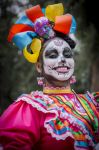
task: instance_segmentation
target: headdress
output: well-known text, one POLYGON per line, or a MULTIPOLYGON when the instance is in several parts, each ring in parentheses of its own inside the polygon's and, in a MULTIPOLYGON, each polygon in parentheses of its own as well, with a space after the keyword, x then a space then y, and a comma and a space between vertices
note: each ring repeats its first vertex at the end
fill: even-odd
POLYGON ((76 29, 76 22, 74 18, 71 14, 64 14, 64 9, 62 3, 58 3, 60 4, 48 5, 45 9, 41 9, 40 5, 37 5, 30 8, 26 10, 24 15, 20 18, 17 21, 12 27, 10 30, 8 38, 8 41, 15 43, 16 46, 21 50, 22 50, 25 57, 28 61, 32 63, 36 63, 38 59, 39 54, 42 46, 42 41, 55 37, 55 31, 62 33, 66 35, 70 34, 74 34, 76 29), (27 47, 29 44, 31 49, 32 53, 28 52, 27 47))

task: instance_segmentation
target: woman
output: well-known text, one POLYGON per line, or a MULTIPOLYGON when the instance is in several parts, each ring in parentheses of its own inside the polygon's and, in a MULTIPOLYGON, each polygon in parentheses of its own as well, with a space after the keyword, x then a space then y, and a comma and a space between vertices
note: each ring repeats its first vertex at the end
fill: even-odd
POLYGON ((95 93, 94 96, 89 93, 85 94, 76 94, 71 88, 70 83, 74 70, 73 48, 75 47, 75 42, 70 36, 74 34, 76 27, 76 23, 73 17, 69 14, 63 15, 63 8, 62 4, 56 4, 54 5, 50 5, 46 8, 45 13, 46 18, 41 9, 38 5, 26 10, 26 16, 24 16, 20 19, 17 22, 12 28, 9 35, 9 40, 12 40, 19 48, 23 50, 24 55, 27 60, 31 62, 36 64, 36 68, 39 73, 44 77, 43 84, 43 91, 35 91, 28 94, 24 94, 19 97, 4 113, 1 117, 0 122, 0 142, 5 150, 33 150, 37 149, 42 150, 50 150, 54 148, 58 150, 94 150, 98 142, 97 138, 99 126, 99 115, 97 109, 98 105, 96 101, 98 97, 97 94, 99 93, 95 93), (26 49, 30 47, 31 53, 26 49), (56 11, 55 15, 52 14, 56 11))

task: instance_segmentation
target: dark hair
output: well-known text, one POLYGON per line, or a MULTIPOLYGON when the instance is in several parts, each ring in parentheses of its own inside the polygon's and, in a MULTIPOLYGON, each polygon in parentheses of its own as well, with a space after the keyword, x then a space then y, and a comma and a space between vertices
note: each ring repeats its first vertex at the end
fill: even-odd
POLYGON ((68 43, 71 48, 71 49, 75 48, 76 44, 76 42, 72 39, 68 36, 70 35, 66 35, 60 32, 55 31, 56 35, 56 37, 59 37, 63 39, 68 43))

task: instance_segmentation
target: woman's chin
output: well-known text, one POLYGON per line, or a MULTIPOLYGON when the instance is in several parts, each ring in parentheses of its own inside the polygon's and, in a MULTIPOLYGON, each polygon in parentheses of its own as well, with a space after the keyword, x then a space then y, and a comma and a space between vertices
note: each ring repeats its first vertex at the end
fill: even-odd
POLYGON ((70 78, 67 79, 57 78, 49 76, 48 75, 45 81, 45 85, 47 82, 47 85, 57 86, 58 87, 62 87, 70 85, 70 78))
POLYGON ((61 75, 62 76, 54 77, 54 78, 59 81, 61 82, 65 82, 71 79, 69 78, 72 76, 65 76, 65 78, 63 74, 63 76, 61 75))

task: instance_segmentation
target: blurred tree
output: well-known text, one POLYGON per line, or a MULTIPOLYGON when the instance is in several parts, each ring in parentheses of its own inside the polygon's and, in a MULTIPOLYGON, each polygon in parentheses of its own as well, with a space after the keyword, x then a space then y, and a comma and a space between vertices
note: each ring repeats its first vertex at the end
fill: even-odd
POLYGON ((78 52, 79 50, 79 58, 77 55, 76 62, 76 69, 75 73, 77 74, 77 78, 78 80, 76 85, 74 86, 76 90, 80 92, 84 92, 87 90, 95 91, 99 90, 99 85, 97 81, 98 81, 99 77, 99 43, 98 45, 99 37, 99 23, 97 20, 99 12, 98 6, 98 2, 95 0, 94 2, 89 0, 71 0, 67 2, 67 5, 71 13, 76 17, 77 23, 77 31, 78 45, 76 48, 78 52))
POLYGON ((1 18, 0 16, 1 21, 0 26, 0 42, 3 44, 0 44, 0 85, 1 83, 0 90, 0 108, 1 112, 11 103, 12 103, 14 99, 15 99, 21 94, 27 91, 27 92, 31 92, 29 91, 34 88, 36 89, 37 85, 36 80, 35 82, 36 75, 34 72, 34 68, 32 64, 28 63, 20 53, 16 47, 9 43, 8 44, 7 38, 9 30, 11 26, 19 16, 20 15, 23 13, 23 10, 30 6, 30 3, 24 3, 24 0, 23 2, 17 1, 3 0, 1 4, 0 2, 1 14, 1 18))
MULTIPOLYGON (((91 81, 91 89, 92 91, 96 91, 99 90, 99 83, 97 82, 99 79, 99 28, 98 13, 99 15, 98 1, 96 0, 93 1, 95 2, 88 0, 83 4, 85 4, 85 8, 87 19, 87 24, 91 23, 93 24, 96 31, 94 38, 92 42, 93 42, 93 46, 90 51, 92 57, 91 58, 91 67, 90 71, 91 81)), ((92 33, 92 30, 89 35, 89 37, 92 33)))

